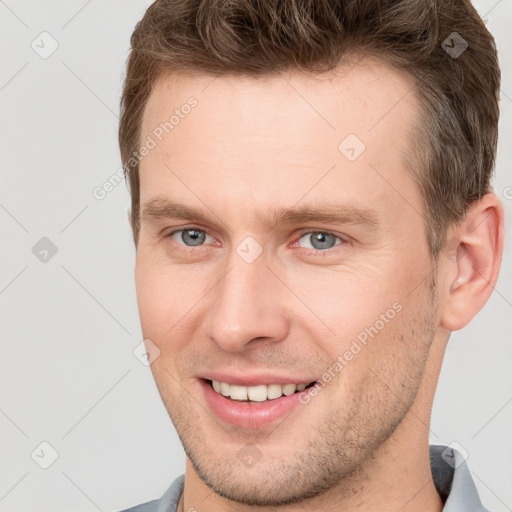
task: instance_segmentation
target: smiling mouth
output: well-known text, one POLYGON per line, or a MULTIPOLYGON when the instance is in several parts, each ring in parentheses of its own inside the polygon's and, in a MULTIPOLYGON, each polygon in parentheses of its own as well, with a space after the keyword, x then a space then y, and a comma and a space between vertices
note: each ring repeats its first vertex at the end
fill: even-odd
POLYGON ((205 380, 214 390, 218 394, 229 400, 250 403, 259 403, 266 402, 278 399, 284 396, 289 396, 293 394, 298 393, 315 385, 317 381, 312 382, 308 384, 303 383, 298 385, 293 383, 281 385, 282 384, 275 384, 251 386, 244 386, 231 384, 214 380, 205 380))

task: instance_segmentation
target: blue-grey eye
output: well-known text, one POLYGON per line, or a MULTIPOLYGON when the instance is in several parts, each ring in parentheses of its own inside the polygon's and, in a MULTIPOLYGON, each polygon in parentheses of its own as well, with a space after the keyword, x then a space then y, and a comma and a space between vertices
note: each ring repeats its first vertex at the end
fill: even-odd
POLYGON ((205 231, 194 229, 183 229, 174 232, 170 236, 180 243, 182 243, 187 246, 197 246, 201 245, 205 241, 206 235, 205 231), (175 237, 179 237, 176 239, 175 237))
POLYGON ((336 240, 341 240, 338 236, 325 232, 321 232, 317 232, 307 233, 300 238, 299 241, 304 239, 310 245, 305 248, 310 248, 318 250, 322 250, 329 249, 337 245, 336 240))

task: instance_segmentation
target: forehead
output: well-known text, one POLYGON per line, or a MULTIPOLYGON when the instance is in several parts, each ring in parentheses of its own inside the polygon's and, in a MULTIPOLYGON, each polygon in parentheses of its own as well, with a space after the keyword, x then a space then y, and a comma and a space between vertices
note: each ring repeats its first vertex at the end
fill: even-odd
MULTIPOLYGON (((276 121, 283 123, 288 119, 291 125, 298 120, 311 123, 320 136, 334 131, 337 138, 349 129, 363 138, 381 126, 385 127, 399 121, 394 127, 397 132, 417 107, 412 81, 408 75, 377 59, 352 57, 347 63, 329 72, 318 74, 307 74, 296 70, 255 77, 232 75, 216 77, 200 74, 163 74, 155 83, 143 113, 142 134, 148 133, 193 97, 198 101, 202 123, 211 122, 207 129, 215 137, 216 128, 236 128, 241 137, 250 135, 261 140, 265 132, 271 134, 276 121)), ((304 125, 300 124, 297 129, 289 132, 290 137, 304 131, 304 125)), ((185 130, 175 125, 174 136, 185 130)))
POLYGON ((409 138, 418 109, 418 105, 412 82, 407 75, 378 60, 365 59, 351 62, 330 73, 311 75, 295 71, 259 77, 190 75, 162 76, 155 84, 144 111, 140 141, 154 138, 155 146, 140 164, 141 203, 164 193, 185 195, 198 206, 198 200, 216 201, 215 197, 222 197, 222 209, 236 203, 239 208, 256 208, 256 203, 289 206, 307 195, 317 200, 326 194, 342 196, 350 203, 365 197, 369 202, 397 201, 400 196, 420 208, 420 202, 414 182, 406 169, 404 156, 409 150, 409 138))

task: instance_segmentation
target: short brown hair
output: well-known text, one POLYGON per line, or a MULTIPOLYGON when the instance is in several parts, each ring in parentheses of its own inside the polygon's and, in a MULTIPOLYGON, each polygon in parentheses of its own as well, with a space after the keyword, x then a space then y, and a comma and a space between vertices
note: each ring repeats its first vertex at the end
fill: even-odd
POLYGON ((344 55, 376 56, 412 77, 420 106, 408 162, 424 198, 426 235, 431 256, 437 256, 445 241, 448 226, 463 219, 469 205, 489 192, 496 152, 499 110, 500 71, 494 40, 469 0, 157 0, 150 6, 132 34, 130 52, 121 103, 119 138, 123 166, 129 178, 132 201, 131 220, 135 245, 138 241, 140 197, 138 161, 130 157, 139 149, 144 108, 155 82, 164 73, 197 72, 213 75, 269 75, 292 69, 315 73, 326 72, 342 63, 344 55))

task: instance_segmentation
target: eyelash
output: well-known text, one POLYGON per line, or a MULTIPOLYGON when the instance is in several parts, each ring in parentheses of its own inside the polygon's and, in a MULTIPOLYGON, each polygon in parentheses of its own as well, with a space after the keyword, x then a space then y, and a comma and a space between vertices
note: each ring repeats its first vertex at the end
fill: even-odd
MULTIPOLYGON (((309 234, 320 233, 333 236, 341 242, 328 249, 320 250, 322 249, 307 248, 301 247, 299 248, 311 255, 321 257, 330 254, 337 247, 345 246, 351 242, 336 234, 326 230, 310 230, 301 233, 292 244, 293 245, 297 244, 300 239, 309 234)), ((171 239, 174 234, 190 230, 194 230, 205 233, 207 237, 210 236, 207 231, 196 226, 187 226, 168 233, 165 237, 171 239)), ((197 252, 205 249, 205 245, 193 246, 188 246, 184 244, 176 242, 176 244, 180 246, 180 250, 190 254, 192 252, 197 254, 197 252)))

